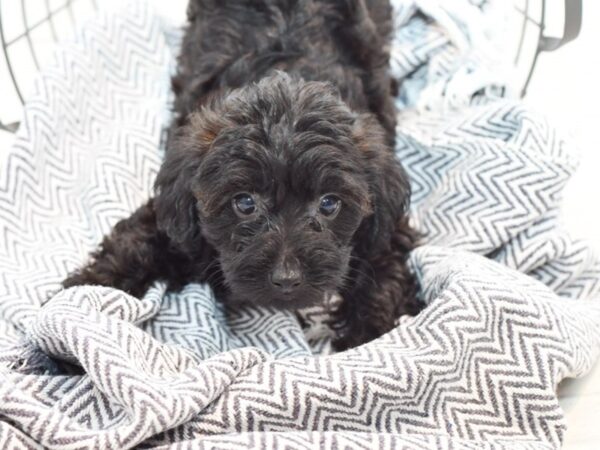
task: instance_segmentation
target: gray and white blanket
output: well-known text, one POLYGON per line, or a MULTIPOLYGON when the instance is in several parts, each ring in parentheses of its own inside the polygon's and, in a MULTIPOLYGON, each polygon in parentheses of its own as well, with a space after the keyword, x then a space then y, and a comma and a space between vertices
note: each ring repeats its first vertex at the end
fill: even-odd
POLYGON ((0 156, 0 448, 82 448, 117 449, 134 447, 231 448, 262 447, 309 448, 557 448, 566 426, 556 395, 557 384, 566 377, 583 376, 594 363, 600 350, 600 303, 591 301, 600 291, 600 263, 594 252, 560 228, 558 210, 562 189, 577 165, 570 146, 551 126, 516 102, 494 97, 507 90, 482 54, 470 24, 489 17, 487 2, 398 1, 393 70, 404 81, 397 153, 412 178, 414 224, 426 234, 426 245, 413 252, 410 263, 419 280, 426 309, 416 317, 402 318, 394 331, 367 345, 340 354, 327 354, 326 338, 308 340, 295 314, 259 308, 230 311, 217 302, 207 286, 191 285, 175 295, 157 283, 141 302, 115 289, 90 286, 59 290, 59 281, 82 261, 107 230, 148 198, 161 157, 161 134, 169 118, 169 74, 174 64, 178 33, 142 1, 129 3, 122 12, 103 16, 86 25, 75 42, 62 47, 51 64, 41 74, 27 103, 15 146, 0 156), (58 359, 82 365, 85 375, 67 374, 58 359))

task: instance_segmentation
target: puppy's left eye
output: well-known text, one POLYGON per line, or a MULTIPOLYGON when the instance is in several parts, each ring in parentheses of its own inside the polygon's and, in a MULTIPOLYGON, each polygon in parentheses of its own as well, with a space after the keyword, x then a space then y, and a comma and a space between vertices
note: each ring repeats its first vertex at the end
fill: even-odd
POLYGON ((256 210, 256 204, 253 197, 247 193, 240 193, 233 198, 233 204, 237 212, 243 215, 249 215, 253 214, 256 210))
POLYGON ((341 200, 334 195, 329 194, 321 197, 319 205, 319 211, 322 215, 327 216, 331 216, 336 213, 339 209, 341 205, 341 200))

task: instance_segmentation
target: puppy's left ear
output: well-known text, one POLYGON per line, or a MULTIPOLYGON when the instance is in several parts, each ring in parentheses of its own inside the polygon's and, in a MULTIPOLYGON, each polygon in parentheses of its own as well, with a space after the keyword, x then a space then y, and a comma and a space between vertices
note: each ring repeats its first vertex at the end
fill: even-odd
POLYGON ((406 223, 405 216, 409 209, 411 192, 409 179, 404 169, 394 154, 394 150, 387 142, 387 137, 384 130, 372 115, 361 115, 356 120, 353 127, 353 135, 354 143, 361 152, 366 163, 372 214, 364 219, 357 232, 358 244, 363 247, 367 254, 385 250, 389 248, 392 235, 401 225, 406 223))
POLYGON ((193 246, 194 242, 199 238, 200 232, 196 209, 196 200, 193 195, 191 185, 197 161, 187 147, 176 140, 172 140, 165 159, 157 176, 155 184, 156 195, 154 203, 158 228, 166 234, 172 242, 184 248, 193 246))
POLYGON ((209 107, 190 115, 188 124, 178 129, 169 139, 165 159, 157 175, 155 183, 156 198, 154 202, 158 226, 161 231, 165 232, 172 242, 190 250, 198 247, 202 238, 197 209, 198 201, 194 194, 195 180, 200 166, 205 156, 219 132, 224 126, 222 116, 209 107))

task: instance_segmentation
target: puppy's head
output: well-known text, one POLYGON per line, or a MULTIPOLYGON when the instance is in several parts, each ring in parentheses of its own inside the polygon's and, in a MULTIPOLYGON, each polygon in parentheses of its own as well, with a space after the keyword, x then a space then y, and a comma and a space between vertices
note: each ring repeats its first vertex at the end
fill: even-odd
POLYGON ((407 177, 385 142, 383 130, 371 116, 353 113, 331 86, 323 83, 296 81, 283 74, 277 74, 213 101, 189 117, 189 122, 172 141, 157 179, 156 209, 159 225, 180 248, 191 255, 201 250, 205 240, 217 250, 224 279, 233 300, 293 308, 317 303, 349 281, 345 279, 351 258, 377 251, 387 244, 396 222, 404 213, 409 194, 407 177))

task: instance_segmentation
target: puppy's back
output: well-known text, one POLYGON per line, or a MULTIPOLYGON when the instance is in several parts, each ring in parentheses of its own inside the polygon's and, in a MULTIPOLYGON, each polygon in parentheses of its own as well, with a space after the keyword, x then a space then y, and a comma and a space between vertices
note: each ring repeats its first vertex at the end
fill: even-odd
POLYGON ((306 80, 327 81, 337 86, 341 95, 351 108, 374 113, 391 136, 395 125, 394 112, 390 89, 391 83, 387 71, 389 59, 387 51, 389 37, 391 33, 391 9, 388 0, 191 0, 188 9, 189 24, 186 30, 179 59, 178 70, 172 82, 175 95, 175 127, 184 124, 188 115, 204 103, 212 95, 221 95, 224 91, 240 87, 259 80, 274 70, 281 70, 306 80))

